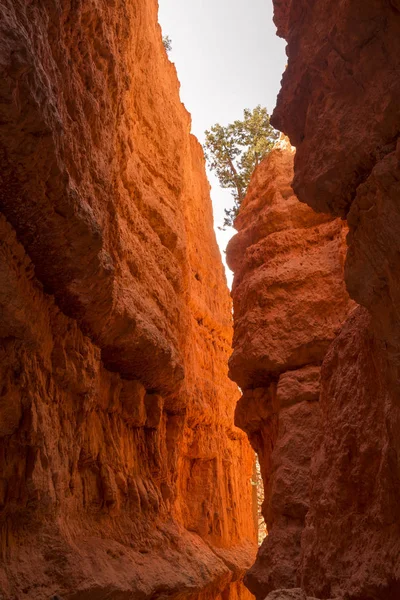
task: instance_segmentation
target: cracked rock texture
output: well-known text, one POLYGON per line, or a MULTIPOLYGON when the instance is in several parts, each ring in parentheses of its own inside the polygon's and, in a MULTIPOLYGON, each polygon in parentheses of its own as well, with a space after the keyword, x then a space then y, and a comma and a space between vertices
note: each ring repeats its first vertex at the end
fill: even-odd
POLYGON ((349 319, 327 353, 321 372, 321 421, 320 434, 311 469, 310 506, 302 539, 301 584, 307 593, 324 598, 336 595, 351 600, 395 600, 400 596, 400 515, 397 500, 400 488, 400 438, 399 407, 400 343, 399 238, 400 155, 399 148, 400 114, 398 100, 400 89, 400 4, 393 0, 345 0, 337 3, 275 0, 275 19, 279 34, 287 40, 288 63, 272 122, 289 136, 296 149, 293 186, 300 199, 319 211, 345 216, 349 226, 345 279, 350 295, 362 306, 349 319))
POLYGON ((243 432, 233 426, 233 411, 239 393, 226 374, 231 340, 231 306, 213 230, 211 206, 201 147, 190 134, 190 117, 179 100, 179 83, 163 47, 155 0, 92 0, 88 1, 0 0, 0 180, 0 591, 5 600, 46 600, 57 594, 65 600, 145 599, 242 600, 252 597, 240 581, 255 555, 255 534, 251 506, 253 453, 243 432))
POLYGON ((238 233, 230 242, 227 253, 228 263, 233 270, 234 329, 233 354, 230 360, 230 375, 244 391, 236 410, 236 422, 248 435, 251 443, 259 456, 265 491, 263 511, 269 533, 259 551, 256 562, 246 576, 245 582, 258 600, 262 600, 273 590, 297 587, 300 575, 301 540, 309 507, 310 464, 321 426, 319 400, 321 363, 347 316, 354 308, 344 285, 345 238, 348 228, 342 220, 325 214, 318 214, 297 199, 290 185, 293 177, 293 151, 288 146, 272 151, 256 169, 235 223, 238 233))

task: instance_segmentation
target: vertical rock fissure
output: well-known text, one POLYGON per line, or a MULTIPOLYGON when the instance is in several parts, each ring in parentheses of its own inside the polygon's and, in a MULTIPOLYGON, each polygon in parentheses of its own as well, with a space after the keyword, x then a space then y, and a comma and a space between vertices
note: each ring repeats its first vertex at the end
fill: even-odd
POLYGON ((253 475, 252 479, 253 491, 253 502, 254 520, 256 525, 257 533, 258 546, 260 546, 264 540, 267 534, 267 530, 265 521, 262 510, 265 495, 264 494, 264 486, 258 454, 256 452, 253 468, 253 475))

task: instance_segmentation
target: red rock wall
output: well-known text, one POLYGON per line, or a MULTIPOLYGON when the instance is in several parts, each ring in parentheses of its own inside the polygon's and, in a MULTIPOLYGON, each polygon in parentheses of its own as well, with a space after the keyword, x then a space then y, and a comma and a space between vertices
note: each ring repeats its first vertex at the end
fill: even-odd
POLYGON ((265 487, 264 515, 269 533, 261 547, 255 564, 246 576, 246 584, 259 600, 275 589, 296 587, 300 576, 301 540, 310 503, 309 492, 310 464, 321 425, 319 401, 321 364, 330 345, 337 335, 343 322, 354 307, 345 289, 343 271, 344 266, 346 225, 343 221, 313 211, 297 199, 290 186, 293 176, 293 153, 290 148, 275 149, 256 169, 235 225, 239 232, 228 245, 227 260, 235 274, 232 294, 234 302, 234 350, 230 362, 230 375, 242 388, 243 394, 236 411, 236 423, 247 432, 254 448, 258 453, 265 487))
POLYGON ((385 342, 378 340, 371 329, 371 317, 366 309, 360 307, 345 324, 341 333, 331 346, 322 366, 321 410, 322 414, 320 442, 312 463, 310 506, 302 542, 302 585, 310 594, 320 597, 343 597, 360 600, 394 600, 400 596, 399 572, 400 540, 400 511, 397 499, 400 489, 398 455, 399 451, 400 407, 389 386, 391 365, 385 342))
POLYGON ((317 210, 347 217, 349 229, 345 277, 350 295, 362 306, 347 322, 329 350, 322 368, 321 435, 312 466, 310 508, 302 541, 302 563, 301 578, 304 589, 311 594, 324 598, 335 595, 353 600, 395 599, 400 596, 400 519, 397 500, 400 486, 399 453, 400 449, 398 384, 400 371, 399 290, 399 204, 400 182, 399 150, 400 112, 398 106, 400 87, 400 14, 398 2, 380 0, 309 3, 305 1, 275 0, 275 19, 279 34, 287 39, 288 64, 272 122, 289 136, 297 150, 293 186, 300 199, 317 210))
POLYGON ((242 600, 251 597, 239 581, 254 556, 255 535, 251 507, 252 452, 243 433, 232 424, 238 392, 226 375, 231 338, 231 306, 212 226, 212 213, 201 147, 190 134, 190 117, 179 100, 179 82, 162 45, 155 1, 96 0, 71 2, 0 0, 0 160, 1 164, 0 241, 0 590, 5 599, 48 599, 53 593, 69 599, 188 598, 195 600, 242 600))
POLYGON ((287 39, 288 66, 283 76, 277 107, 272 118, 274 125, 287 134, 296 148, 295 171, 293 185, 298 197, 316 210, 346 216, 350 228, 346 266, 346 283, 351 295, 371 312, 377 333, 399 345, 397 330, 399 299, 396 252, 399 217, 397 207, 399 168, 398 138, 400 129, 400 112, 397 107, 400 88, 400 8, 397 0, 345 0, 335 5, 326 1, 312 7, 306 1, 275 0, 275 21, 278 26, 278 33, 287 39))

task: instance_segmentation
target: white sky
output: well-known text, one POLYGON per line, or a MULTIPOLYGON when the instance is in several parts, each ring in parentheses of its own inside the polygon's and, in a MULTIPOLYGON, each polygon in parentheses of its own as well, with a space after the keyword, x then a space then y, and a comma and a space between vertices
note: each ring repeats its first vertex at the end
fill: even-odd
MULTIPOLYGON (((285 42, 275 35, 275 27, 272 20, 272 0, 159 0, 159 20, 164 34, 172 39, 172 50, 169 54, 170 60, 175 63, 181 85, 181 99, 192 116, 192 131, 202 144, 204 140, 204 131, 217 122, 223 125, 242 117, 244 108, 253 108, 259 104, 266 106, 270 114, 274 108, 282 74, 286 63, 285 42)), ((224 210, 232 204, 230 192, 220 188, 217 180, 212 174, 208 173, 212 189, 211 194, 213 203, 216 232, 222 255, 231 236, 236 232, 232 229, 222 232, 217 228, 223 224, 224 210)), ((227 268, 227 279, 230 286, 232 277, 227 268)))

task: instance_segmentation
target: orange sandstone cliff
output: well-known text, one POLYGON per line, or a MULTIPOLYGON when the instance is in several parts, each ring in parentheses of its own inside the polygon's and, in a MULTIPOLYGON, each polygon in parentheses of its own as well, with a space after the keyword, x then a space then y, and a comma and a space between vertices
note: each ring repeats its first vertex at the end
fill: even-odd
POLYGON ((259 456, 265 491, 263 511, 268 531, 255 564, 246 576, 246 584, 259 600, 263 600, 268 593, 279 588, 296 588, 299 579, 301 552, 301 538, 310 504, 309 485, 311 460, 321 427, 321 412, 319 402, 321 364, 331 344, 354 305, 346 291, 343 277, 346 227, 344 222, 329 215, 316 213, 297 199, 290 186, 293 176, 293 151, 288 146, 272 151, 256 169, 235 223, 238 233, 230 242, 227 253, 228 263, 235 273, 232 293, 234 302, 234 351, 229 363, 231 377, 238 382, 243 392, 236 411, 236 423, 247 432, 253 447, 259 456))
POLYGON ((251 597, 240 581, 254 557, 255 534, 251 507, 253 454, 244 433, 233 425, 233 412, 239 393, 226 374, 231 341, 231 306, 212 226, 212 214, 202 150, 190 133, 190 117, 179 100, 179 83, 162 45, 155 0, 100 0, 71 2, 0 0, 0 176, 0 587, 2 598, 40 600, 56 596, 71 600, 189 598, 195 600, 240 600, 251 597))
MULTIPOLYGON (((397 600, 400 596, 400 396, 399 262, 400 132, 400 6, 397 0, 344 0, 340 2, 273 0, 278 34, 287 40, 288 63, 271 123, 289 136, 296 149, 292 187, 300 200, 320 213, 312 219, 346 218, 348 223, 347 250, 338 243, 327 262, 323 235, 314 247, 321 249, 317 261, 299 259, 297 248, 286 254, 273 238, 284 234, 264 228, 262 201, 265 188, 253 191, 269 161, 260 166, 238 222, 239 233, 230 250, 234 270, 235 336, 231 375, 248 388, 239 404, 237 419, 261 456, 266 487, 265 513, 271 532, 246 580, 260 600, 269 591, 268 600, 304 600, 308 598, 351 600, 397 600), (319 400, 319 416, 312 446, 298 443, 298 438, 310 439, 309 421, 283 422, 283 445, 279 440, 282 409, 280 400, 281 370, 287 368, 296 386, 283 384, 285 402, 299 396, 310 403, 311 385, 304 379, 298 384, 298 340, 311 338, 303 359, 310 353, 326 327, 326 347, 319 346, 320 382, 312 391, 319 400), (347 317, 345 309, 331 329, 343 278, 351 298, 359 304, 347 317), (306 482, 300 487, 289 469, 289 460, 307 467, 306 482), (330 271, 332 286, 324 305, 316 306, 327 289, 321 278, 330 271), (282 285, 296 264, 298 269, 296 285, 285 289, 282 285), (259 321, 266 334, 247 339, 245 320, 255 332, 259 321), (293 306, 296 298, 301 298, 287 333, 288 307, 293 306), (295 512, 290 502, 303 498, 302 512, 295 512), (308 291, 301 279, 315 282, 308 291), (274 344, 279 326, 282 333, 278 344, 274 344), (346 255, 344 273, 338 268, 346 255), (282 482, 293 483, 284 492, 282 482), (246 364, 246 347, 252 359, 246 364), (247 217, 253 203, 253 215, 247 217)), ((276 196, 285 202, 292 175, 284 186, 272 169, 276 196)), ((322 227, 333 227, 336 220, 329 220, 322 227)))

